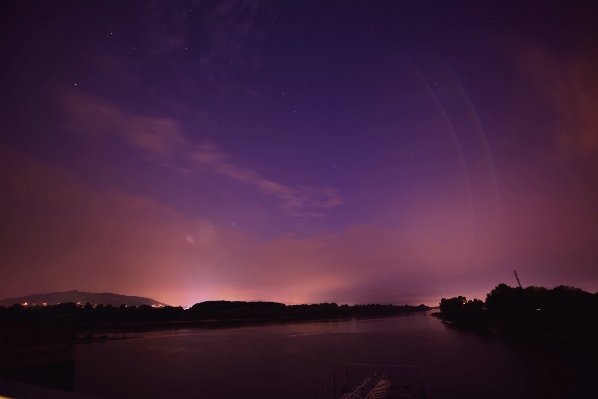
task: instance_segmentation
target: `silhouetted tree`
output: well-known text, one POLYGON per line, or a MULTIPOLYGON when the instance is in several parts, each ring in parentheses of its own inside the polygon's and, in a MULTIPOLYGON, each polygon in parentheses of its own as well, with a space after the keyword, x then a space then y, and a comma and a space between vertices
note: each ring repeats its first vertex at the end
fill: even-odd
POLYGON ((465 297, 461 296, 450 298, 451 299, 442 298, 440 304, 440 310, 442 313, 444 318, 449 319, 458 319, 463 316, 463 312, 464 306, 467 301, 465 297))

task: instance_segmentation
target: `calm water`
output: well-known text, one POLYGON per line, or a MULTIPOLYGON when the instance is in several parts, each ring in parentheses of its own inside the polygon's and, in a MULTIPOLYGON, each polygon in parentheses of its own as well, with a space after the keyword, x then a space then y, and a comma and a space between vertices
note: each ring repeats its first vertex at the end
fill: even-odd
POLYGON ((427 312, 379 319, 281 324, 212 330, 192 329, 134 334, 142 338, 75 346, 74 355, 76 366, 75 391, 106 398, 282 398, 302 398, 344 363, 373 363, 419 365, 422 369, 432 398, 530 398, 545 390, 555 376, 566 382, 572 372, 565 366, 550 366, 555 359, 542 359, 532 353, 513 346, 494 336, 482 336, 475 333, 455 330, 445 326, 427 312))

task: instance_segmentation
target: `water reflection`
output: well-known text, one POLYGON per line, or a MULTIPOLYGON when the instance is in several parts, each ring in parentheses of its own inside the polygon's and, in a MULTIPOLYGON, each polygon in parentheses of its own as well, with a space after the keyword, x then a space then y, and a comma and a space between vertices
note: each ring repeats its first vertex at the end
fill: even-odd
POLYGON ((433 398, 525 398, 532 397, 538 381, 538 365, 532 358, 495 337, 449 329, 425 313, 378 319, 359 319, 278 324, 222 329, 195 329, 141 333, 140 338, 79 346, 75 350, 76 368, 75 391, 110 398, 128 398, 133 397, 156 398, 172 397, 185 398, 302 398, 343 363, 372 363, 418 365, 422 368, 433 398))

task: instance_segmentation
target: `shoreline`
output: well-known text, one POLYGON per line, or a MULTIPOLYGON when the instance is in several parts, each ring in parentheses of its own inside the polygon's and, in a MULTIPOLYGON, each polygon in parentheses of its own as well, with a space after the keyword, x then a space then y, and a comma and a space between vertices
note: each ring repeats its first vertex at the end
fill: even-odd
POLYGON ((441 312, 434 312, 429 315, 436 317, 444 324, 450 327, 460 330, 464 330, 487 334, 493 334, 510 341, 521 343, 539 345, 551 345, 557 342, 561 346, 565 346, 583 349, 587 349, 598 352, 598 342, 593 342, 573 337, 548 333, 546 332, 529 330, 513 327, 492 325, 488 326, 471 323, 466 321, 445 319, 441 312))
POLYGON ((219 329, 274 324, 282 324, 298 322, 328 322, 345 321, 353 319, 373 319, 393 317, 424 312, 425 310, 417 310, 387 314, 376 314, 342 317, 327 316, 317 317, 303 317, 299 316, 291 317, 261 318, 221 319, 189 320, 161 321, 135 322, 88 323, 82 323, 75 327, 77 334, 90 333, 96 332, 125 331, 140 332, 190 328, 207 329, 219 329))

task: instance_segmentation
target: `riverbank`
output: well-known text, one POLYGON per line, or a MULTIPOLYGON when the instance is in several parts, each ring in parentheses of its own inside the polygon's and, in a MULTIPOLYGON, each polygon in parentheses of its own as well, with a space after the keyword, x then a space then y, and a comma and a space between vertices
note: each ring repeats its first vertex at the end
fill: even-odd
POLYGON ((96 323, 81 324, 77 326, 77 334, 112 332, 130 333, 192 328, 203 329, 222 329, 264 325, 278 325, 290 323, 338 322, 339 321, 374 319, 393 317, 401 315, 408 315, 417 312, 403 312, 401 313, 375 315, 377 314, 345 317, 298 317, 258 318, 228 319, 215 319, 183 321, 143 322, 96 323))
POLYGON ((564 335, 560 335, 552 333, 508 326, 498 323, 491 323, 488 325, 483 325, 473 322, 464 320, 447 318, 440 312, 434 312, 429 315, 436 317, 444 324, 455 329, 471 331, 478 333, 496 335, 513 342, 537 347, 554 348, 578 351, 589 351, 598 355, 598 342, 564 335))
POLYGON ((110 335, 104 334, 100 336, 96 336, 92 333, 88 333, 82 336, 77 335, 73 343, 74 344, 85 344, 96 343, 100 342, 101 343, 110 341, 131 339, 140 338, 140 336, 130 336, 132 335, 127 336, 126 334, 110 335))
POLYGON ((123 306, 117 307, 100 305, 67 303, 50 306, 28 306, 14 305, 8 308, 0 307, 0 316, 4 324, 69 324, 84 325, 101 324, 112 325, 121 324, 125 325, 138 324, 148 325, 152 323, 199 323, 216 321, 220 322, 238 324, 239 320, 285 320, 339 318, 382 316, 429 310, 430 308, 424 305, 414 306, 404 306, 373 304, 349 306, 345 304, 327 303, 304 305, 288 305, 272 302, 209 301, 198 303, 187 309, 180 307, 153 307, 144 305, 137 307, 123 306))
POLYGON ((522 356, 529 357, 536 365, 538 383, 533 397, 541 398, 582 397, 587 397, 589 392, 594 392, 593 380, 598 370, 596 362, 598 358, 598 346, 595 341, 582 340, 566 336, 502 325, 496 322, 482 325, 470 321, 455 319, 446 319, 441 311, 430 314, 436 317, 449 328, 467 332, 472 332, 481 337, 495 336, 512 347, 522 356))

